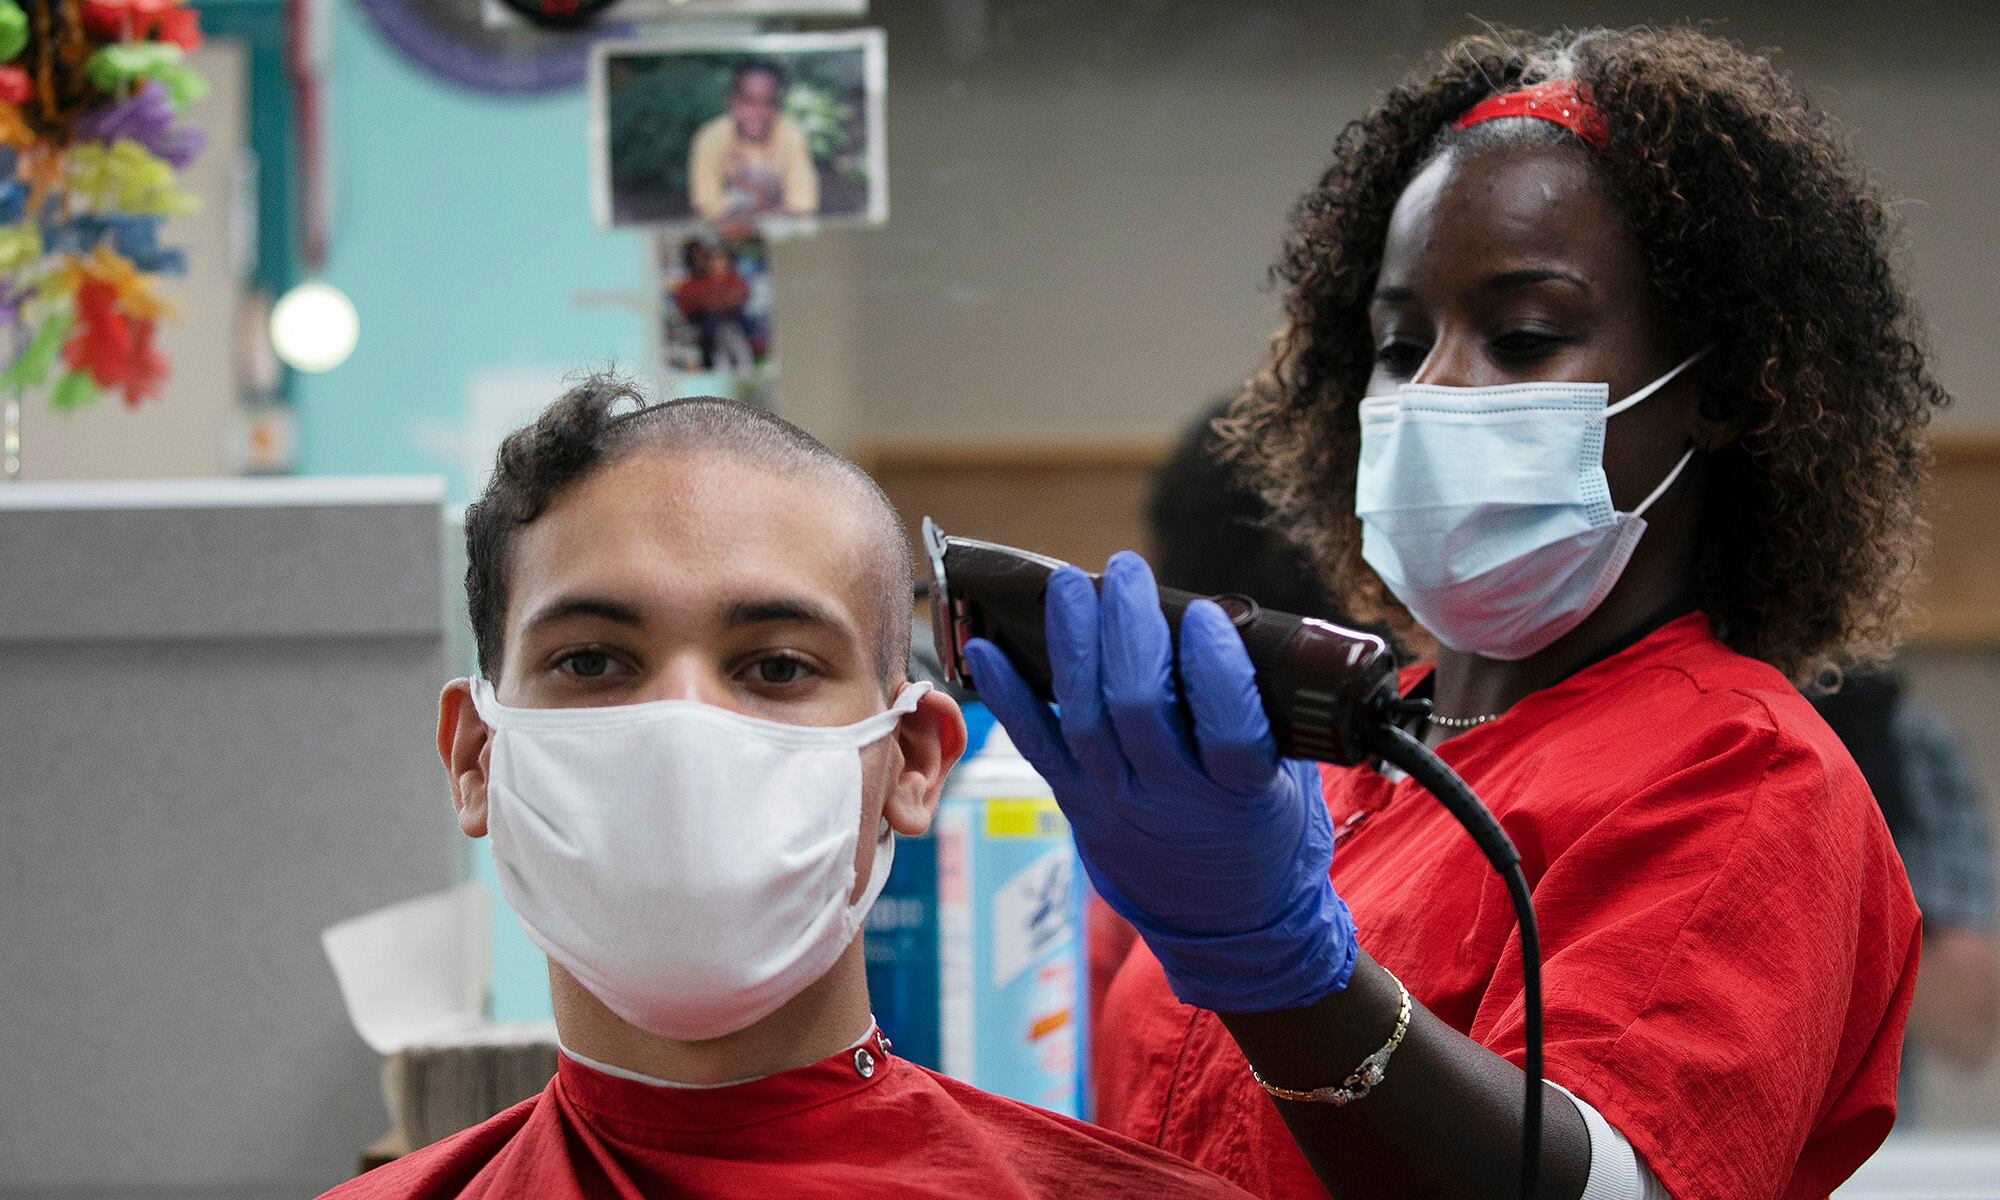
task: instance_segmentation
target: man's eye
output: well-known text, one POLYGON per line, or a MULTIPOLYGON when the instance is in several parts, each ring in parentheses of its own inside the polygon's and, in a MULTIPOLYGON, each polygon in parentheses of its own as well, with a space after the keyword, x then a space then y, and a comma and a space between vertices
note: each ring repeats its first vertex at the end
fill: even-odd
POLYGON ((758 682, 771 685, 786 685, 804 677, 808 670, 805 664, 794 658, 783 656, 771 656, 758 660, 752 667, 758 682))
POLYGON ((608 675, 616 664, 609 654, 600 650, 581 650, 566 655, 557 663, 565 672, 577 678, 594 679, 608 675))

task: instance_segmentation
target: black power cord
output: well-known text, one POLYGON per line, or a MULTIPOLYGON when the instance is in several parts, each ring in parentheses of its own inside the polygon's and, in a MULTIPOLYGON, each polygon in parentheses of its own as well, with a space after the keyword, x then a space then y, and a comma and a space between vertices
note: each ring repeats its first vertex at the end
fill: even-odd
POLYGON ((1524 1105, 1520 1173, 1522 1200, 1536 1198, 1542 1145, 1543 1023, 1539 936, 1531 896, 1517 849, 1502 827, 1462 778, 1425 744, 1398 725, 1385 721, 1378 729, 1374 752, 1384 761, 1398 767, 1438 799, 1468 832, 1494 869, 1505 879, 1519 925, 1523 971, 1526 1097, 1524 1105))

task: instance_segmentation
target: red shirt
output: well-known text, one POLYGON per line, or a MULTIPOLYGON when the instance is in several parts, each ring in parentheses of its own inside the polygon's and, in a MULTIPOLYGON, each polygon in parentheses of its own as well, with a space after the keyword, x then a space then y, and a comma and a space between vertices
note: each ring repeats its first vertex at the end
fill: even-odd
POLYGON ((748 285, 732 267, 722 266, 705 275, 688 277, 672 290, 674 303, 689 320, 712 313, 728 313, 741 310, 748 299, 748 285))
MULTIPOLYGON (((1671 623, 1626 650, 1520 702, 1499 719, 1447 740, 1439 751, 1488 803, 1520 850, 1534 896, 1544 951, 1546 1078, 1572 1090, 1621 1130, 1676 1200, 1824 1197, 1880 1144, 1893 1122, 1898 1059, 1918 959, 1918 911, 1882 819, 1852 759, 1804 699, 1773 668, 1728 650, 1698 614, 1671 623)), ((1523 1012, 1517 928, 1504 886, 1444 809, 1408 779, 1393 783, 1369 768, 1325 769, 1323 790, 1338 832, 1331 878, 1354 914, 1362 944, 1440 1019, 1517 1064, 1523 1059, 1523 1012)), ((1111 1128, 1165 1148, 1269 1198, 1324 1194, 1216 1016, 1176 1003, 1152 954, 1140 943, 1112 981, 1100 1029, 1098 1117, 1111 1128)))
POLYGON ((362 1175, 326 1194, 340 1200, 426 1200, 448 1197, 496 1197, 565 1200, 683 1196, 769 1200, 773 1197, 929 1197, 990 1200, 1053 1196, 1245 1198, 1245 1193, 1164 1153, 1092 1126, 989 1094, 890 1056, 878 1037, 862 1051, 845 1051, 813 1065, 741 1085, 709 1089, 675 1089, 612 1077, 560 1055, 557 1073, 545 1090, 477 1127, 362 1175))

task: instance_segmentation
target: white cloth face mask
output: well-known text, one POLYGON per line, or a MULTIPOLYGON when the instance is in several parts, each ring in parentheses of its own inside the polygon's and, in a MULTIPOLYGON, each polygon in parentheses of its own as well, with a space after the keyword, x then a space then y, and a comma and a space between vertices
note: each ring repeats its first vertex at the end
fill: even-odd
POLYGON ((702 703, 675 700, 592 708, 513 708, 499 704, 491 684, 480 678, 471 685, 476 710, 489 729, 488 822, 501 889, 533 941, 621 1019, 659 1036, 696 1042, 736 1032, 769 1015, 827 972, 851 943, 889 875, 895 845, 884 822, 867 885, 851 904, 863 800, 862 749, 888 736, 931 686, 923 681, 906 685, 890 709, 843 728, 798 726, 754 718, 702 703))
POLYGON ((1657 487, 1630 513, 1615 511, 1602 463, 1606 420, 1646 399, 1707 353, 1705 347, 1617 404, 1607 405, 1609 384, 1542 382, 1471 388, 1412 384, 1360 403, 1361 442, 1355 504, 1363 529, 1363 558, 1424 628, 1451 649, 1506 661, 1528 658, 1572 630, 1602 603, 1622 573, 1647 526, 1642 514, 1673 484, 1694 454, 1691 446, 1657 487))

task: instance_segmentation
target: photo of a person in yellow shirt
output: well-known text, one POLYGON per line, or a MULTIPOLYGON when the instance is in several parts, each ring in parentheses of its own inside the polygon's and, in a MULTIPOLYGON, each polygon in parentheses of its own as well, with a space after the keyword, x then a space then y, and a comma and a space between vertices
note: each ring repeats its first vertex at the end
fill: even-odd
POLYGON ((879 225, 887 221, 887 171, 883 108, 886 86, 886 42, 879 28, 822 32, 700 36, 680 35, 600 40, 591 46, 591 184, 593 213, 600 226, 670 230, 739 225, 793 237, 824 224, 879 225))
POLYGON ((710 220, 771 215, 812 215, 819 208, 819 182, 803 130, 782 112, 788 80, 782 66, 768 59, 752 59, 739 64, 732 73, 726 113, 703 124, 690 145, 688 174, 691 199, 697 215, 710 220))

